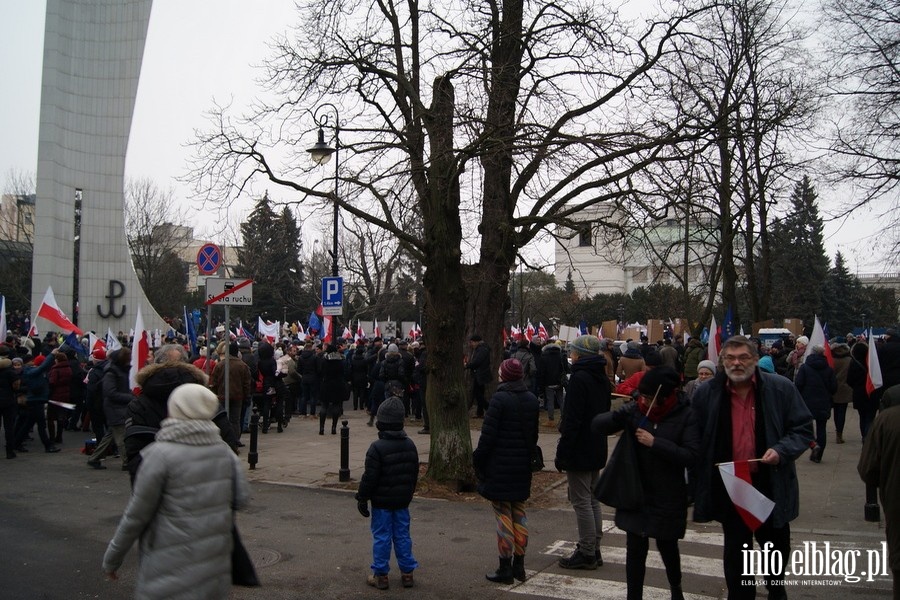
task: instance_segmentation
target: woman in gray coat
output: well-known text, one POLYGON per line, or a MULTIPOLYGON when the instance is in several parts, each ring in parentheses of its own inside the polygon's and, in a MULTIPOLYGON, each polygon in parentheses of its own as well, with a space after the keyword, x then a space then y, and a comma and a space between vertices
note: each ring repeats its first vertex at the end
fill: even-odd
POLYGON ((226 598, 230 590, 233 510, 244 506, 249 498, 249 487, 235 454, 221 439, 218 428, 211 420, 218 410, 219 403, 214 393, 200 384, 185 384, 174 389, 168 401, 168 418, 163 421, 155 442, 141 451, 142 461, 130 501, 104 556, 102 569, 114 580, 127 552, 138 538, 140 558, 135 597, 146 599, 226 598))

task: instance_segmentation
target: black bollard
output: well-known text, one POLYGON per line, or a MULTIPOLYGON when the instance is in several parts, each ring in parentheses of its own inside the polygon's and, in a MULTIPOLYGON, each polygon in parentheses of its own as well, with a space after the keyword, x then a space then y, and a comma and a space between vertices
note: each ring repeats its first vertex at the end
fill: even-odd
POLYGON ((350 482, 349 457, 349 429, 347 420, 343 420, 340 432, 340 457, 339 480, 341 482, 350 482))
POLYGON ((250 421, 250 446, 248 454, 248 461, 250 470, 254 470, 256 465, 258 462, 258 434, 260 416, 257 408, 254 404, 252 408, 252 413, 250 421))
POLYGON ((877 490, 877 486, 868 484, 866 484, 866 502, 864 508, 864 519, 868 522, 876 522, 880 521, 880 508, 878 503, 877 490))

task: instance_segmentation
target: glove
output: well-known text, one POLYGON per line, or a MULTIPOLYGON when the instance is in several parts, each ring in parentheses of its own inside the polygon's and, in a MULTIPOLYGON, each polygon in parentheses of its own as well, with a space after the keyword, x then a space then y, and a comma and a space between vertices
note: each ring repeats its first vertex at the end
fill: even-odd
POLYGON ((366 518, 370 517, 370 512, 368 508, 368 502, 365 500, 358 500, 357 508, 359 512, 362 516, 366 518))

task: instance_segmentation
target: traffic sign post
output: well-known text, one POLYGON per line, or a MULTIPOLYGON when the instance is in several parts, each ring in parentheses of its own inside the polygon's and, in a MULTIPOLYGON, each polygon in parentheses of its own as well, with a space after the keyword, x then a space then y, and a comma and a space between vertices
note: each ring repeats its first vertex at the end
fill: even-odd
POLYGON ((211 243, 207 243, 202 246, 198 252, 196 261, 200 275, 211 275, 217 272, 222 262, 222 252, 218 245, 211 243))
POLYGON ((336 315, 342 315, 343 309, 343 281, 342 277, 324 277, 322 280, 322 299, 323 315, 335 316, 336 315))

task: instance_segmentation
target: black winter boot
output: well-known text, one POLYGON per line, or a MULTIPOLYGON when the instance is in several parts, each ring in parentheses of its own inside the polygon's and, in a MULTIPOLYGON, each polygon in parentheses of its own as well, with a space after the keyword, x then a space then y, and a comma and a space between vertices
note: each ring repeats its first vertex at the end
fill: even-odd
POLYGON ((685 598, 680 584, 676 585, 671 585, 671 600, 684 600, 685 598))
POLYGON ((513 577, 520 582, 524 582, 526 579, 526 574, 524 564, 524 555, 514 555, 512 565, 512 569, 513 577))
POLYGON ((488 574, 485 576, 487 580, 495 583, 508 584, 514 583, 514 580, 512 566, 512 559, 508 557, 499 557, 499 567, 494 574, 488 574))
POLYGON ((321 413, 319 416, 319 435, 324 435, 324 429, 326 418, 325 414, 321 413))

